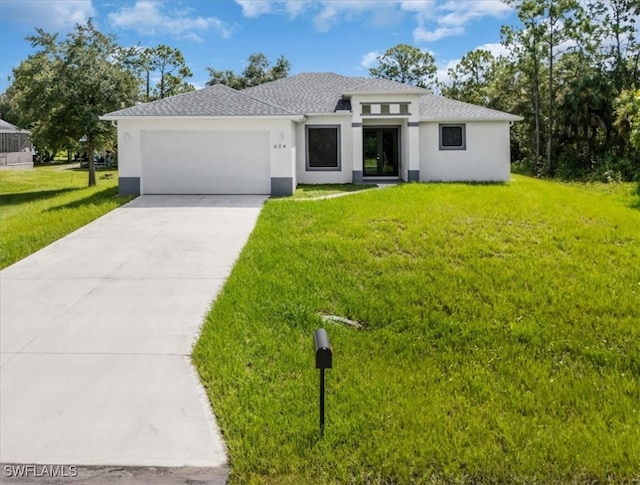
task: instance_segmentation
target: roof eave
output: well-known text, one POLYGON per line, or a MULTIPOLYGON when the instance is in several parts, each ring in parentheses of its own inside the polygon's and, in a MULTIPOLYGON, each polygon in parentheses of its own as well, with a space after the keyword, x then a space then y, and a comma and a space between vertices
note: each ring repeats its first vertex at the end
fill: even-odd
POLYGON ((175 120, 184 119, 216 120, 245 119, 283 120, 289 120, 297 122, 304 121, 304 115, 220 115, 214 116, 208 115, 202 116, 204 115, 115 115, 107 114, 99 117, 100 120, 107 121, 132 120, 141 120, 160 119, 164 120, 171 119, 175 120))
POLYGON ((348 97, 356 95, 358 96, 363 95, 367 96, 368 95, 422 95, 431 94, 431 92, 422 88, 411 88, 413 89, 393 90, 375 90, 371 91, 367 90, 359 91, 349 91, 342 93, 342 97, 348 97))
POLYGON ((418 122, 445 123, 451 123, 474 122, 512 122, 523 121, 524 118, 516 116, 511 117, 499 118, 482 118, 460 117, 452 118, 454 117, 444 118, 420 118, 418 122))

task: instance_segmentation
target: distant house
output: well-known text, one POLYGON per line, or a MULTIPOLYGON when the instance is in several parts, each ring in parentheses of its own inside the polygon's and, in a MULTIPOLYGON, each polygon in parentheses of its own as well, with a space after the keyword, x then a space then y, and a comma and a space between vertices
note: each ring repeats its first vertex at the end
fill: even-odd
POLYGON ((135 106, 103 115, 102 120, 117 121, 120 188, 121 194, 291 194, 297 184, 356 183, 392 180, 415 181, 504 181, 510 178, 510 126, 521 117, 433 95, 424 89, 387 80, 343 76, 331 73, 303 73, 239 91, 220 85, 135 106))
POLYGON ((30 132, 19 128, 1 119, 0 120, 0 169, 25 168, 33 168, 33 148, 30 139, 30 132))

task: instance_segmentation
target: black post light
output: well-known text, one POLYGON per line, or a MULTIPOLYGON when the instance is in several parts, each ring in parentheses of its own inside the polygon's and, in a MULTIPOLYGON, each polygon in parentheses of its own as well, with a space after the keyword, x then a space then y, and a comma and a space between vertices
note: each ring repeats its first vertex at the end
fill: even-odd
POLYGON ((325 369, 329 369, 332 368, 332 350, 327 333, 325 329, 316 329, 314 333, 315 356, 316 368, 320 370, 320 390, 319 394, 320 418, 320 436, 324 436, 325 416, 325 369))

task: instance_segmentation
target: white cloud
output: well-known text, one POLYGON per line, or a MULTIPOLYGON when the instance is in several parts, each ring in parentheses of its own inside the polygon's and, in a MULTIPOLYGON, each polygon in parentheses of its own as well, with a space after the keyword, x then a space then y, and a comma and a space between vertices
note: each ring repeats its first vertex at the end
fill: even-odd
POLYGON ((456 59, 438 65, 436 76, 438 82, 442 83, 447 84, 450 80, 448 71, 455 68, 459 63, 461 59, 456 59))
POLYGON ((464 33, 464 28, 460 27, 450 28, 439 27, 432 31, 426 30, 423 26, 419 26, 414 29, 413 34, 414 39, 418 42, 434 42, 443 38, 449 37, 460 34, 464 33))
POLYGON ((76 24, 84 24, 88 18, 98 16, 91 0, 51 0, 47 1, 29 0, 1 0, 0 5, 2 16, 5 21, 25 24, 43 29, 47 31, 61 31, 69 29, 76 24))
POLYGON ((242 8, 244 17, 256 17, 266 14, 288 14, 292 19, 305 14, 309 15, 318 31, 325 32, 342 22, 347 22, 364 17, 374 26, 386 26, 395 24, 405 15, 415 15, 416 25, 413 34, 415 42, 432 42, 445 38, 463 34, 467 25, 471 22, 487 17, 501 18, 513 11, 512 7, 499 0, 334 0, 235 0, 242 8))
POLYGON ((360 64, 362 68, 368 69, 372 67, 376 64, 377 60, 378 57, 382 55, 380 52, 376 51, 371 51, 364 55, 363 56, 360 64))
POLYGON ((271 14, 286 13, 293 19, 300 15, 310 6, 315 3, 314 0, 235 0, 242 8, 243 17, 251 18, 266 14, 271 14))
POLYGON ((108 15, 110 21, 115 27, 133 30, 143 35, 154 35, 160 33, 166 33, 199 42, 203 40, 195 31, 203 32, 213 29, 219 32, 223 37, 228 38, 231 34, 231 29, 226 23, 216 17, 204 17, 193 15, 192 9, 166 9, 164 3, 147 0, 138 0, 133 6, 122 8, 118 11, 108 15))
POLYGON ((236 0, 236 3, 242 7, 243 16, 251 18, 255 17, 272 12, 272 2, 268 1, 244 0, 236 0))
POLYGON ((313 2, 310 0, 285 0, 285 9, 292 19, 303 13, 313 2))
POLYGON ((508 57, 511 51, 501 43, 488 43, 477 46, 474 50, 482 49, 490 52, 496 58, 501 56, 504 57, 508 57))
POLYGON ((396 5, 390 2, 384 2, 373 0, 342 0, 338 1, 332 0, 314 2, 322 8, 314 19, 314 23, 317 29, 322 32, 330 30, 331 27, 341 21, 349 21, 364 14, 369 14, 378 26, 382 22, 381 15, 381 11, 395 10, 396 5))
POLYGON ((255 0, 235 0, 242 8, 243 16, 248 17, 256 17, 267 14, 287 14, 292 20, 306 13, 310 13, 313 23, 318 31, 324 32, 329 30, 334 26, 343 21, 349 21, 366 14, 374 26, 386 26, 397 22, 401 16, 402 12, 397 1, 381 0, 267 0, 263 1, 255 0))
POLYGON ((498 0, 470 0, 466 1, 450 0, 442 2, 434 0, 408 0, 401 3, 401 9, 415 13, 418 25, 414 30, 413 34, 415 42, 433 42, 444 38, 464 34, 466 25, 471 22, 486 17, 494 17, 501 18, 513 11, 512 7, 498 0))

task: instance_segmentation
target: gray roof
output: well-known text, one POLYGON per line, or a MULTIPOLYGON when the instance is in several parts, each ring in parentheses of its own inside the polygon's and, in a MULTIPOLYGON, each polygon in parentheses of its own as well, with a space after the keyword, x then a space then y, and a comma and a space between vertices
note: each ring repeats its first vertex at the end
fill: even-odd
POLYGON ((201 116, 289 116, 325 113, 348 110, 351 105, 343 101, 344 94, 371 93, 403 93, 420 95, 420 121, 519 121, 520 117, 506 113, 433 95, 427 90, 389 80, 358 77, 349 77, 331 73, 302 73, 239 91, 219 84, 203 89, 135 106, 107 114, 102 118, 115 119, 122 117, 201 116))
POLYGON ((0 133, 30 133, 26 130, 23 130, 16 126, 4 120, 0 119, 0 133))
POLYGON ((241 92, 220 84, 217 84, 207 88, 170 97, 109 113, 103 117, 107 118, 147 116, 153 117, 164 116, 292 116, 296 114, 274 105, 265 100, 257 99, 249 94, 241 92))
POLYGON ((420 121, 521 121, 521 117, 508 113, 439 96, 428 94, 420 97, 420 121))
POLYGON ((292 111, 302 114, 321 113, 330 113, 336 111, 337 104, 345 93, 370 92, 408 92, 419 93, 428 91, 421 88, 383 79, 374 79, 359 77, 348 77, 332 73, 302 73, 292 76, 242 90, 242 92, 268 101, 292 111))

